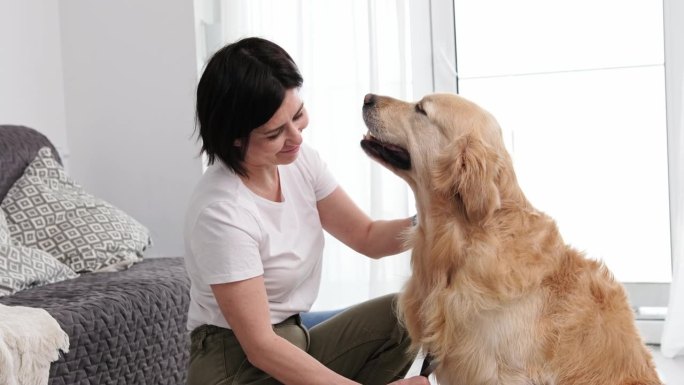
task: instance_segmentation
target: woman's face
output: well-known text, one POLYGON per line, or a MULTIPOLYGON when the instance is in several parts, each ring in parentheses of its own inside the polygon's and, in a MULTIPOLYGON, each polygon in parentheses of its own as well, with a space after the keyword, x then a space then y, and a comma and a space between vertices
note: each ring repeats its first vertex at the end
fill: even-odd
POLYGON ((285 97, 281 105, 272 117, 263 125, 253 130, 250 134, 249 146, 246 153, 244 163, 248 170, 257 167, 265 167, 291 163, 297 158, 302 140, 301 132, 308 126, 308 116, 297 89, 291 89, 286 92, 285 97))

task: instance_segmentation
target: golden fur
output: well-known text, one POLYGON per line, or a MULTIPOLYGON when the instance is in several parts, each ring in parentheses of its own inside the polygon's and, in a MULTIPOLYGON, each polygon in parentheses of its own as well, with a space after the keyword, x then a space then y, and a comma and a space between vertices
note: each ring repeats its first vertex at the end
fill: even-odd
POLYGON ((504 146, 498 123, 489 113, 464 98, 449 94, 433 94, 416 103, 408 103, 387 97, 368 95, 364 102, 364 119, 370 131, 361 144, 369 155, 407 181, 415 194, 419 223, 407 238, 412 250, 412 275, 400 296, 399 312, 413 341, 413 347, 430 353, 437 361, 436 378, 441 385, 532 385, 651 385, 660 384, 649 352, 640 338, 623 288, 602 263, 588 259, 581 253, 565 244, 553 219, 531 206, 518 185, 510 156, 504 146), (401 147, 410 155, 410 167, 392 160, 402 158, 401 147))

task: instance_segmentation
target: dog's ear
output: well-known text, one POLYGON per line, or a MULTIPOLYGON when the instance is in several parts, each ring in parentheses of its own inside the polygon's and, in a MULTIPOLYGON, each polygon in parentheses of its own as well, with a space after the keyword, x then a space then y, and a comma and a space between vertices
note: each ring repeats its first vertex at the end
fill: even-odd
POLYGON ((496 179, 499 172, 501 161, 500 157, 495 150, 480 139, 470 134, 462 136, 448 146, 444 153, 439 155, 434 172, 434 181, 437 192, 446 196, 453 197, 462 204, 469 222, 479 222, 487 218, 501 206, 499 190, 496 184, 496 179))

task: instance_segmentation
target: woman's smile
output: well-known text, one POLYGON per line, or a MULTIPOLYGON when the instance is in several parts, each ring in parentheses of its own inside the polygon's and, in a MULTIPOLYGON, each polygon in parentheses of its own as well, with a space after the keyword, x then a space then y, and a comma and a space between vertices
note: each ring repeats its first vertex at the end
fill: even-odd
POLYGON ((279 152, 283 154, 288 154, 288 155, 292 154, 296 154, 299 150, 300 149, 300 145, 296 145, 292 146, 286 146, 279 152))

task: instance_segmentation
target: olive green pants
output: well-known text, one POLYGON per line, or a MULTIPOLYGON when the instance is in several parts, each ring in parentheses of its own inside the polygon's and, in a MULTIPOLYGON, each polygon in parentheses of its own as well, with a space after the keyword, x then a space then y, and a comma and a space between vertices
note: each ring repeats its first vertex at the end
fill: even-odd
MULTIPOLYGON (((329 368, 343 376, 365 385, 383 385, 403 377, 409 369, 415 357, 407 353, 410 340, 405 330, 398 324, 394 308, 396 295, 387 295, 351 307, 308 330, 301 323, 299 316, 294 316, 281 323, 273 325, 274 332, 305 351, 329 368)), ((231 330, 209 325, 202 325, 191 332, 191 350, 188 374, 188 385, 215 385, 244 384, 273 385, 280 383, 264 372, 251 365, 231 330)))

